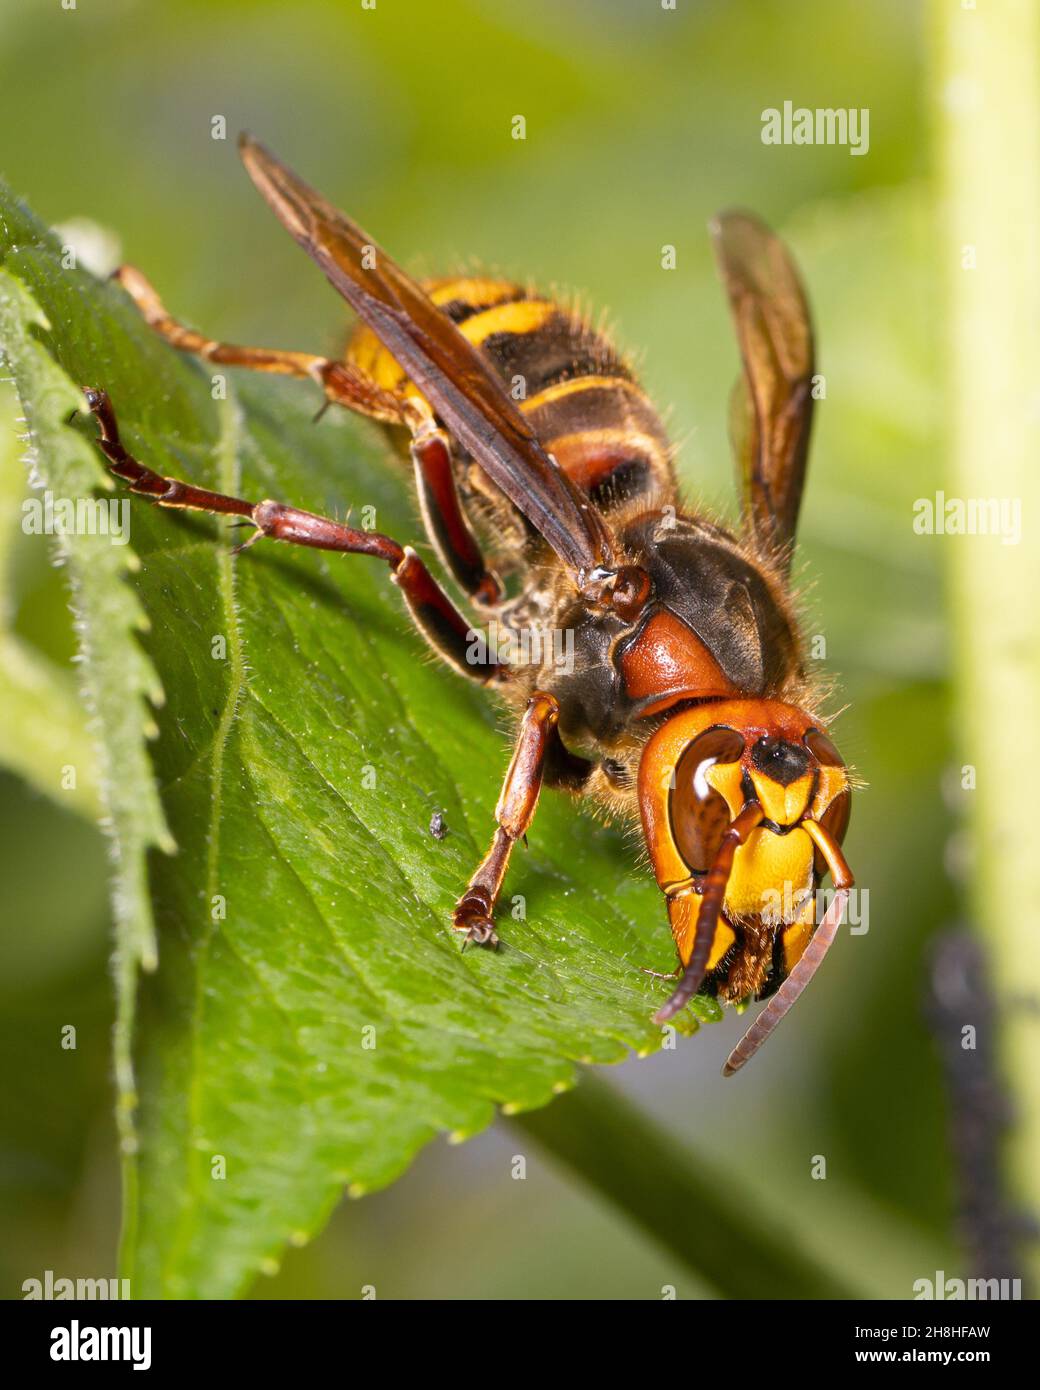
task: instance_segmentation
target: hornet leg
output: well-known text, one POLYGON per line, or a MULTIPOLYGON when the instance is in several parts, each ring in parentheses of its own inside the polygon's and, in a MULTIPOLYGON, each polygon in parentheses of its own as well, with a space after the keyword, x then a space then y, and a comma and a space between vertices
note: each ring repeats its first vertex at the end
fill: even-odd
POLYGON ((492 918, 514 845, 527 831, 533 820, 542 783, 548 749, 555 738, 559 712, 557 701, 550 694, 535 692, 529 701, 495 812, 497 828, 489 850, 454 908, 452 922, 455 929, 466 934, 467 941, 494 946, 498 941, 492 918))
POLYGON ((363 531, 269 499, 257 503, 213 492, 156 473, 132 457, 122 445, 112 405, 104 391, 89 389, 85 392, 89 407, 101 426, 99 444, 114 474, 128 482, 130 490, 163 507, 194 510, 240 517, 257 528, 241 550, 264 536, 322 550, 371 555, 389 564, 393 581, 400 587, 414 622, 437 653, 463 675, 486 684, 506 677, 508 669, 493 659, 477 664, 470 658, 474 649, 470 624, 447 597, 414 551, 379 533, 363 531))
POLYGON ((413 438, 411 449, 422 515, 429 538, 438 556, 466 594, 484 607, 500 603, 503 593, 499 579, 488 569, 459 501, 449 438, 434 420, 424 402, 379 387, 367 375, 349 363, 305 353, 229 344, 214 340, 171 317, 153 286, 137 268, 124 264, 112 276, 131 297, 148 325, 173 347, 212 363, 314 380, 324 389, 327 401, 388 425, 408 428, 413 438))

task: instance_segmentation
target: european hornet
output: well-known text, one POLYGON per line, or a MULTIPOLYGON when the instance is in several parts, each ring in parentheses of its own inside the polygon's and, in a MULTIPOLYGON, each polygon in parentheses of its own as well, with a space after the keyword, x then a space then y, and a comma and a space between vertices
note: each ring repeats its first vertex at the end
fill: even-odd
POLYGON ((514 845, 530 828, 543 784, 593 798, 610 812, 640 820, 679 956, 679 985, 654 1018, 663 1025, 700 991, 731 1002, 770 1000, 726 1062, 726 1075, 738 1070, 770 1034, 812 977, 836 934, 853 879, 840 849, 849 818, 851 782, 817 709, 790 597, 788 574, 805 471, 812 410, 813 342, 809 314, 797 271, 783 244, 756 218, 738 211, 718 217, 711 230, 744 364, 734 403, 744 517, 738 536, 680 505, 669 440, 657 413, 612 343, 574 312, 526 287, 491 277, 413 281, 360 229, 253 139, 243 136, 239 148, 248 173, 274 213, 360 317, 341 360, 213 342, 171 318, 143 274, 128 266, 115 273, 150 325, 170 344, 212 363, 313 379, 331 402, 385 424, 411 462, 427 536, 444 569, 473 611, 508 633, 572 633, 574 659, 564 665, 546 657, 520 665, 494 655, 473 661, 473 625, 410 546, 273 500, 246 501, 158 475, 124 451, 111 404, 101 390, 86 391, 110 469, 158 505, 235 516, 256 527, 246 546, 262 537, 383 560, 431 650, 462 675, 486 685, 519 714, 515 747, 500 795, 492 844, 455 906, 451 924, 469 942, 497 945, 493 914, 514 845), (828 870, 837 891, 817 924, 816 887, 828 870))

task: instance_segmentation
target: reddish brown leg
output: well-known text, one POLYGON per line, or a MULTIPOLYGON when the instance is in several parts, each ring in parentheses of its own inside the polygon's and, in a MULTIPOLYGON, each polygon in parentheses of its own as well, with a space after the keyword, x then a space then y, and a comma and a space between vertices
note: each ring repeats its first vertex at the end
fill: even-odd
POLYGON ((403 399, 381 388, 348 364, 306 353, 250 347, 219 342, 185 326, 169 315, 154 288, 143 274, 133 266, 123 265, 112 276, 129 294, 150 327, 174 347, 213 363, 314 380, 321 385, 329 401, 383 422, 400 425, 405 423, 403 399))
POLYGON ((265 537, 324 550, 370 555, 388 562, 393 581, 400 587, 415 622, 436 652, 463 674, 482 683, 503 678, 508 670, 492 660, 478 665, 468 659, 473 648, 470 624, 456 609, 413 550, 380 533, 361 531, 318 515, 267 499, 257 503, 206 490, 156 473, 132 457, 122 445, 112 405, 102 390, 86 389, 86 399, 101 428, 99 443, 113 473, 128 482, 130 490, 164 507, 195 510, 240 517, 252 523, 257 529, 240 550, 265 537))
POLYGON ((191 329, 170 316, 153 286, 138 269, 124 264, 112 276, 132 298, 147 323, 173 347, 213 363, 316 380, 325 392, 327 401, 388 424, 404 426, 413 433, 412 453, 421 508, 426 530, 438 556, 466 594, 485 607, 501 602, 502 588, 496 576, 486 567, 479 547, 461 509, 448 437, 418 400, 383 390, 350 364, 300 352, 265 349, 219 342, 191 329))
POLYGON ((416 429, 411 448, 418 495, 425 527, 441 561, 467 595, 481 606, 490 607, 502 602, 503 591, 499 578, 486 566, 482 553, 463 513, 459 498, 449 438, 432 420, 426 420, 416 429))
POLYGON ((495 813, 498 826, 490 848, 455 907, 452 917, 453 928, 465 933, 467 941, 494 946, 498 943, 492 917, 514 844, 525 835, 533 820, 542 783, 548 749, 555 738, 559 712, 558 702, 549 694, 537 691, 529 700, 495 813))

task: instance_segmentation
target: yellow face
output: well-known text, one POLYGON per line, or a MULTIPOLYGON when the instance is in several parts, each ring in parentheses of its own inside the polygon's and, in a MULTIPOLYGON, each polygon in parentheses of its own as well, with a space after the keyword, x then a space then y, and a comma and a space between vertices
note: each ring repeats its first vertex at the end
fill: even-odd
POLYGON ((774 926, 794 919, 814 885, 814 845, 807 832, 798 825, 810 808, 817 778, 808 770, 786 786, 742 760, 730 764, 716 762, 704 770, 704 782, 724 799, 731 822, 748 799, 743 793, 748 779, 770 825, 764 825, 752 830, 745 844, 737 848, 724 902, 725 915, 731 918, 760 917, 765 924, 774 926))
MULTIPOLYGON (((848 773, 830 741, 803 711, 773 701, 719 701, 689 709, 663 725, 648 743, 640 773, 640 794, 645 829, 659 883, 668 898, 669 917, 682 964, 687 965, 692 951, 704 887, 726 834, 746 807, 759 807, 760 819, 734 852, 706 970, 715 969, 739 939, 748 951, 754 938, 761 953, 780 930, 786 971, 800 958, 815 926, 814 889, 826 867, 814 834, 820 825, 839 844, 847 825, 850 795, 848 773), (654 798, 653 779, 670 767, 666 789, 654 798)), ((763 978, 769 967, 764 957, 753 971, 737 972, 737 981, 763 978)))

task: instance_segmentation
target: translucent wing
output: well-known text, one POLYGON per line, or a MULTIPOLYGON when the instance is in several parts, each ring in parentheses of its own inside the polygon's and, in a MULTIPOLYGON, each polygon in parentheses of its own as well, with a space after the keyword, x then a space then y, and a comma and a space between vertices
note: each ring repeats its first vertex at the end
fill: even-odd
POLYGON ((743 363, 743 374, 736 386, 731 407, 731 422, 745 517, 760 545, 781 563, 789 567, 805 475, 813 405, 814 344, 810 314, 798 272, 784 243, 754 216, 740 211, 722 214, 711 226, 716 256, 731 309, 743 363))
POLYGON ((601 516, 547 454, 485 360, 419 287, 356 225, 301 180, 262 145, 243 134, 239 142, 242 158, 254 183, 281 222, 376 335, 436 410, 450 432, 578 577, 612 561, 612 538, 601 516))

